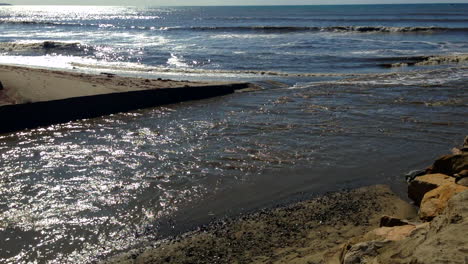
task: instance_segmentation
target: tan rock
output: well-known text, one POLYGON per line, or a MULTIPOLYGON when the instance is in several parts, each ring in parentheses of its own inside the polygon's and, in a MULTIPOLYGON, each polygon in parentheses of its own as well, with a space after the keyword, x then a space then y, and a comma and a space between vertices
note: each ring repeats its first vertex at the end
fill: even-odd
POLYGON ((408 187, 408 196, 419 206, 423 198, 426 193, 439 187, 448 184, 452 184, 455 182, 455 178, 447 175, 441 174, 429 174, 418 177, 411 182, 408 187))
POLYGON ((429 221, 433 219, 433 218, 441 213, 447 206, 449 201, 452 197, 458 193, 468 190, 468 187, 456 184, 446 184, 435 189, 427 193, 422 200, 419 215, 421 219, 429 221))
POLYGON ((385 240, 398 241, 404 239, 410 235, 412 231, 416 229, 416 225, 402 225, 404 226, 386 227, 381 227, 371 231, 367 233, 364 237, 365 240, 385 240))
POLYGON ((372 260, 372 263, 411 264, 438 264, 442 263, 459 264, 466 264, 468 259, 468 245, 467 241, 468 227, 468 191, 464 191, 452 197, 443 213, 436 217, 429 223, 417 226, 408 239, 393 242, 385 247, 378 250, 379 255, 372 260))

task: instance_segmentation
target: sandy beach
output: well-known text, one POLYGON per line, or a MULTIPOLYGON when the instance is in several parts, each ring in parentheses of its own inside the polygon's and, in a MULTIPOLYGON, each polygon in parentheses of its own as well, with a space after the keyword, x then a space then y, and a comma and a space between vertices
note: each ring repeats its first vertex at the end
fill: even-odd
POLYGON ((148 79, 123 77, 108 73, 102 73, 99 75, 88 74, 23 67, 0 65, 0 78, 3 88, 0 92, 0 105, 30 103, 64 99, 68 98, 134 91, 167 88, 194 87, 218 85, 228 85, 233 83, 223 82, 199 82, 179 81, 159 79, 148 79))

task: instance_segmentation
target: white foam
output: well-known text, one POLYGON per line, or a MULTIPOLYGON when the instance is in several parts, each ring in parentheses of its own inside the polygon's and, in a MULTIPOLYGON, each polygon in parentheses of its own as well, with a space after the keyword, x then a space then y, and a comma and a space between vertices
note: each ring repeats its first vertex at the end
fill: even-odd
POLYGON ((172 66, 181 67, 191 67, 186 63, 185 63, 182 57, 177 57, 175 54, 171 53, 171 57, 167 60, 167 64, 172 66))

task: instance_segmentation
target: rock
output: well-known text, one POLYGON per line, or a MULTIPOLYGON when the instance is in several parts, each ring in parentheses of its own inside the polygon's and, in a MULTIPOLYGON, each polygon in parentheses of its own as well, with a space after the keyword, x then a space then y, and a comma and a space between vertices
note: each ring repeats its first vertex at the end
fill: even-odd
POLYGON ((442 214, 434 218, 431 223, 426 223, 425 227, 418 228, 412 232, 409 238, 389 244, 379 250, 379 255, 373 259, 374 263, 411 264, 438 264, 442 263, 463 264, 467 264, 468 248, 466 234, 468 234, 468 190, 457 194, 449 200, 447 208, 442 214))
POLYGON ((441 213, 447 206, 450 199, 455 195, 461 192, 468 190, 468 187, 463 186, 458 184, 448 184, 439 187, 427 193, 424 197, 422 201, 419 213, 419 217, 423 220, 429 221, 441 213))
POLYGON ((414 225, 407 224, 407 225, 391 227, 381 227, 373 230, 364 235, 364 239, 367 240, 371 240, 384 241, 388 240, 393 241, 397 241, 402 240, 406 238, 410 235, 412 231, 416 229, 416 226, 414 225))
POLYGON ((427 172, 432 174, 436 173, 440 173, 452 176, 464 170, 468 170, 468 152, 462 152, 461 154, 457 154, 447 155, 440 158, 436 160, 432 166, 428 168, 427 172))
POLYGON ((380 221, 380 227, 391 227, 408 225, 409 223, 403 220, 393 217, 387 216, 383 216, 380 221))
POLYGON ((344 256, 343 260, 343 264, 356 264, 369 263, 373 258, 379 254, 378 251, 380 249, 390 242, 388 241, 370 241, 368 242, 364 242, 354 245, 348 250, 344 256))
POLYGON ((466 152, 468 152, 468 136, 466 136, 464 140, 464 144, 462 148, 461 147, 461 151, 466 152))
POLYGON ((416 177, 421 176, 426 174, 426 170, 413 170, 409 172, 408 172, 405 176, 406 181, 409 182, 413 181, 416 177))
POLYGON ((408 197, 414 201, 416 205, 420 205, 423 198, 426 193, 443 185, 449 184, 453 184, 455 182, 455 178, 442 174, 430 174, 418 177, 409 184, 408 189, 408 197))
POLYGON ((468 177, 466 177, 458 179, 456 183, 459 185, 463 186, 468 187, 468 177))
POLYGON ((4 88, 2 82, 0 80, 0 90, 3 90, 4 88))
POLYGON ((456 155, 463 154, 463 150, 460 149, 456 147, 454 149, 453 147, 451 151, 452 153, 452 154, 456 155))

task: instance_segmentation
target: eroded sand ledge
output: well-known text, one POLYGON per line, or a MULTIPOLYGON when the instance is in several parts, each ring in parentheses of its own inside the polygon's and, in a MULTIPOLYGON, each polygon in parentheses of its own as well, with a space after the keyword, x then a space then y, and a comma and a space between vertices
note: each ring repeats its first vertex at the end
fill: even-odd
POLYGON ((416 207, 400 199, 386 186, 372 186, 350 191, 331 193, 322 197, 280 208, 263 211, 253 214, 212 224, 181 236, 156 243, 146 248, 132 251, 107 260, 102 263, 148 263, 314 263, 353 264, 368 263, 379 264, 398 263, 413 264, 466 263, 468 252, 468 173, 468 139, 462 148, 453 150, 454 154, 444 156, 435 161, 433 165, 424 170, 409 175, 409 194, 420 207, 419 212, 416 207))
POLYGON ((1 122, 0 133, 4 133, 29 128, 87 118, 91 118, 105 115, 161 105, 225 95, 241 89, 255 89, 254 85, 247 83, 209 82, 196 82, 123 77, 108 73, 97 75, 21 67, 0 65, 0 124, 1 122))

